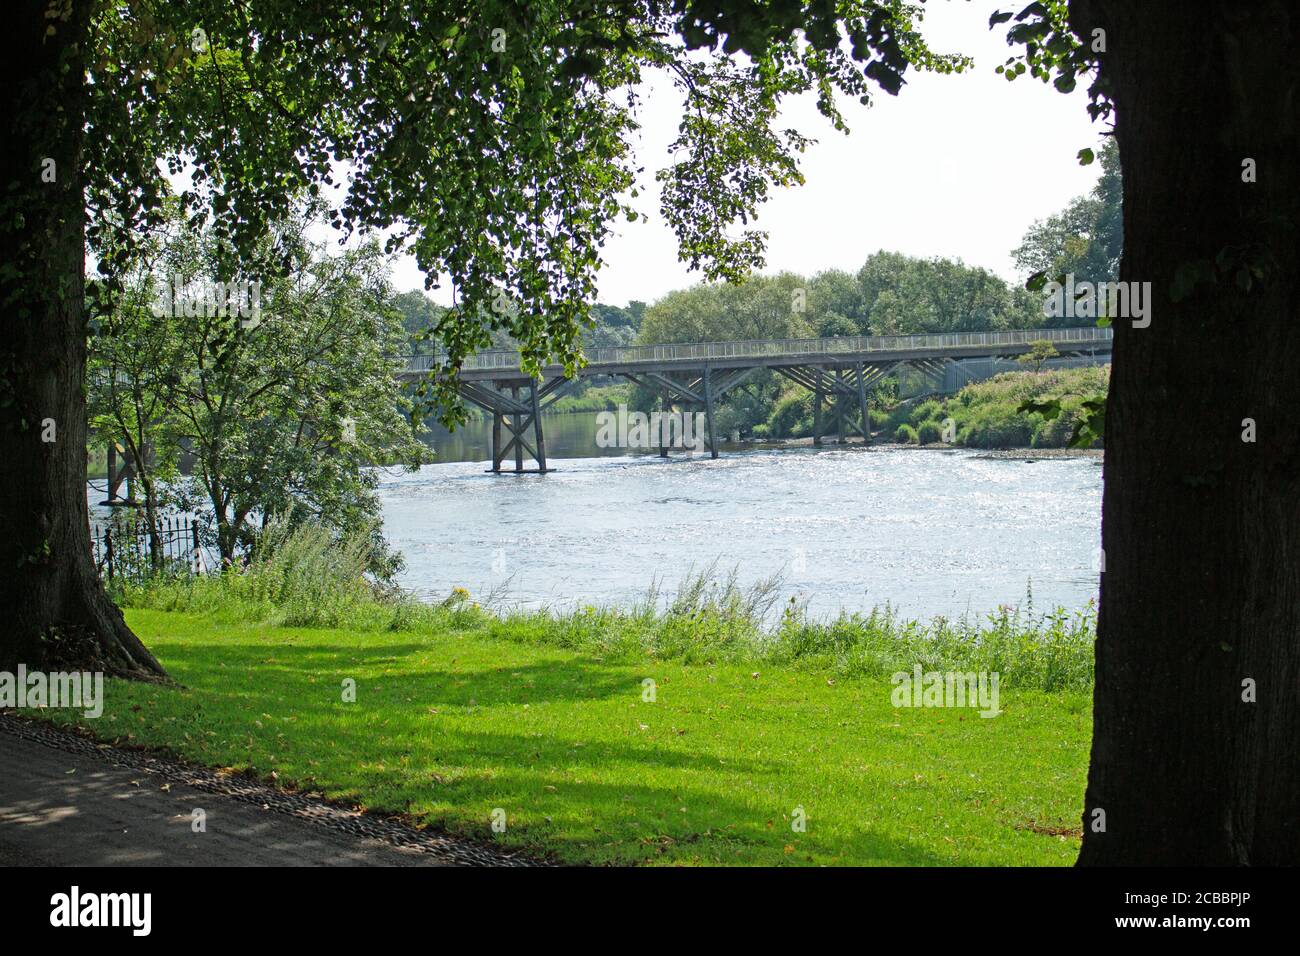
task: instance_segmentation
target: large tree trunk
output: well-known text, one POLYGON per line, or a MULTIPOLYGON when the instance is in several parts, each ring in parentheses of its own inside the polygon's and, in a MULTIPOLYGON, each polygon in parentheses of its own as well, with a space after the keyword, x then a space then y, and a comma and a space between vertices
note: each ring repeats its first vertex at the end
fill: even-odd
POLYGON ((13 97, 9 141, 0 155, 6 187, 0 224, 4 269, 0 277, 6 323, 0 342, 0 544, 0 670, 13 670, 20 662, 34 669, 87 668, 136 677, 161 676, 162 668, 127 627, 120 612, 106 597, 91 560, 86 489, 84 273, 84 201, 81 169, 89 2, 74 2, 70 21, 46 19, 47 0, 20 0, 7 9, 2 70, 6 94, 13 97), (46 158, 54 161, 54 182, 47 182, 46 158))
POLYGON ((1080 864, 1300 864, 1300 400, 1300 255, 1300 163, 1296 142, 1300 14, 1284 1, 1199 5, 1177 0, 1073 0, 1070 23, 1085 38, 1098 26, 1107 32, 1101 71, 1113 95, 1123 167, 1124 234, 1121 280, 1153 283, 1152 322, 1146 329, 1116 319, 1114 363, 1107 411, 1102 576, 1092 752, 1080 864), (1175 302, 1175 276, 1184 265, 1217 257, 1244 255, 1268 270, 1248 291, 1238 286, 1235 265, 1175 302), (1257 162, 1258 182, 1243 183, 1243 159, 1257 162), (1257 442, 1243 442, 1244 418, 1256 422, 1257 442), (1255 683, 1255 702, 1246 702, 1246 681, 1255 683))

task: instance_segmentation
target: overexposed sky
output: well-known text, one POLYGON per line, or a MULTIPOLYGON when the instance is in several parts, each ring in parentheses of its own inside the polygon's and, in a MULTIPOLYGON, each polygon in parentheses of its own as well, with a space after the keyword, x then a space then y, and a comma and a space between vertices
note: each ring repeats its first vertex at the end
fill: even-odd
MULTIPOLYGON (((992 31, 986 25, 994 4, 949 0, 925 4, 922 30, 934 50, 969 54, 976 62, 966 73, 944 76, 908 70, 906 84, 896 98, 876 90, 869 108, 850 101, 842 104, 851 134, 837 133, 817 111, 812 96, 787 102, 781 122, 819 140, 800 158, 806 185, 776 191, 760 211, 756 226, 769 232, 766 272, 791 271, 808 275, 831 267, 855 271, 872 252, 883 249, 924 257, 944 256, 987 268, 1010 280, 1017 276, 1010 254, 1031 222, 1055 212, 1093 186, 1101 168, 1078 166, 1077 150, 1100 145, 1105 125, 1090 122, 1083 85, 1069 96, 1025 75, 1010 84, 993 70, 1013 52, 1005 43, 1005 24, 992 31)), ((676 238, 658 212, 659 192, 653 173, 668 163, 667 146, 675 136, 682 102, 669 81, 656 79, 645 88, 636 158, 645 168, 636 205, 644 217, 636 223, 620 222, 604 249, 605 263, 599 274, 599 301, 620 306, 636 298, 650 303, 669 291, 701 281, 677 259, 676 238)), ((404 256, 393 273, 396 289, 423 288, 424 278, 412 259, 404 256)), ((430 294, 439 302, 450 301, 446 286, 430 294)))

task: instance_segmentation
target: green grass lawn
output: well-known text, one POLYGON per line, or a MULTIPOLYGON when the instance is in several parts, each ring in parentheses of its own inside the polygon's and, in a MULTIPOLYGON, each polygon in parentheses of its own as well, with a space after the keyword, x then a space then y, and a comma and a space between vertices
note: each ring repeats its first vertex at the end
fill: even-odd
MULTIPOLYGON (((837 677, 813 669, 756 665, 611 662, 583 653, 451 631, 357 633, 353 631, 221 624, 210 617, 139 609, 127 611, 128 620, 184 689, 109 681, 104 717, 83 723, 102 738, 167 749, 202 764, 242 769, 371 809, 409 814, 415 821, 576 862, 719 864, 1067 865, 1076 857, 1091 724, 1089 694, 1077 691, 1049 694, 1001 687, 1001 716, 982 720, 973 709, 894 709, 887 680, 837 677), (494 834, 489 822, 496 808, 506 811, 506 832, 494 834), (356 681, 356 703, 343 703, 341 687, 347 677, 356 681), (645 678, 656 681, 656 701, 642 701, 645 678), (799 806, 807 819, 804 833, 790 826, 799 806)), ((83 719, 68 712, 50 712, 60 722, 83 719)))

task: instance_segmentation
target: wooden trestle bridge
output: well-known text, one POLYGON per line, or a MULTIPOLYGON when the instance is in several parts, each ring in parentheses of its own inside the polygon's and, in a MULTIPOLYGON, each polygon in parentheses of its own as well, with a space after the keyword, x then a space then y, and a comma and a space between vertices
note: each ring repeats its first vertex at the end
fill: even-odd
MULTIPOLYGON (((814 395, 814 444, 821 444, 828 411, 841 443, 853 431, 871 443, 867 398, 871 387, 905 367, 939 386, 952 365, 973 359, 1008 359, 1029 351, 1033 342, 1049 340, 1062 357, 1085 356, 1098 360, 1109 360, 1113 332, 1108 328, 1087 327, 986 332, 737 341, 584 349, 587 362, 577 377, 618 376, 661 394, 665 409, 704 411, 711 457, 719 456, 714 414, 716 403, 760 369, 770 369, 809 389, 814 395)), ((459 377, 460 395, 492 415, 492 472, 503 473, 503 461, 513 456, 514 468, 506 473, 544 473, 548 470, 541 414, 574 384, 558 365, 544 368, 540 376, 530 377, 521 371, 518 352, 503 350, 482 352, 466 360, 459 377), (525 454, 537 466, 525 469, 525 454)), ((419 378, 442 362, 441 355, 410 356, 403 376, 419 378)))

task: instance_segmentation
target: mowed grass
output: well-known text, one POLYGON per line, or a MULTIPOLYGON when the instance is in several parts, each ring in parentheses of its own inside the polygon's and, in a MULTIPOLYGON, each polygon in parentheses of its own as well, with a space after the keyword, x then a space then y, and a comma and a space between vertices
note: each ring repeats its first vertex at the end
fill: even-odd
POLYGON ((223 624, 206 617, 134 608, 127 619, 182 687, 108 681, 104 717, 89 721, 67 711, 47 712, 59 722, 78 721, 102 738, 161 748, 202 764, 239 769, 369 809, 407 814, 416 822, 573 862, 677 864, 982 865, 1069 865, 1077 854, 1091 720, 1088 693, 1001 690, 1002 715, 984 720, 972 709, 894 709, 887 679, 838 677, 807 668, 613 661, 570 650, 505 641, 457 631, 375 632, 223 624), (494 833, 490 821, 498 808, 505 812, 506 832, 494 833), (356 702, 342 701, 345 679, 356 680, 356 702), (654 702, 642 699, 647 677, 656 682, 654 702), (807 824, 801 833, 792 828, 799 807, 807 824))

